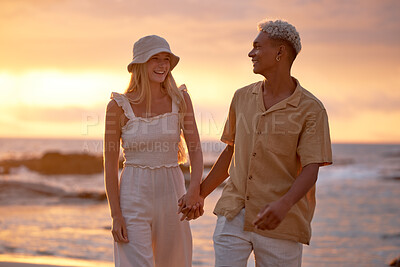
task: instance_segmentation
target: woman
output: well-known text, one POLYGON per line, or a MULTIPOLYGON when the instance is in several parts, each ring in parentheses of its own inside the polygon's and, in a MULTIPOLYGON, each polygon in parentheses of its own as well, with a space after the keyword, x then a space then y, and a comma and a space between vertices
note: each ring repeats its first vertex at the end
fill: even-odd
POLYGON ((164 266, 168 267, 191 266, 192 252, 192 241, 189 223, 185 221, 181 222, 177 213, 177 201, 185 193, 184 178, 178 164, 185 161, 185 152, 182 139, 186 140, 191 166, 191 180, 185 198, 185 202, 192 212, 198 214, 202 208, 203 202, 199 196, 200 182, 203 171, 202 153, 191 100, 183 85, 178 89, 170 71, 177 65, 179 58, 172 53, 166 40, 158 36, 152 35, 141 38, 133 46, 133 60, 128 66, 131 78, 128 88, 124 94, 113 93, 107 107, 104 143, 105 186, 112 218, 112 233, 114 240, 114 252, 115 266, 164 266), (120 182, 118 180, 120 140, 122 145, 125 160, 120 182))

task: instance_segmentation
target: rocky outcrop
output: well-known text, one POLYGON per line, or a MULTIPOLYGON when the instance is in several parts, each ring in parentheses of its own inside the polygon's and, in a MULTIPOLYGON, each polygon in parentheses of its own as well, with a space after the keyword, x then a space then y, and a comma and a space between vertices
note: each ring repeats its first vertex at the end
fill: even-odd
MULTIPOLYGON (((103 161, 102 156, 93 155, 82 153, 64 154, 57 152, 47 152, 40 157, 27 159, 15 160, 5 160, 0 162, 0 169, 4 175, 5 174, 9 173, 12 168, 24 166, 31 170, 39 173, 48 175, 53 174, 93 174, 103 172, 103 161)), ((122 167, 122 162, 119 163, 122 167)))
POLYGON ((400 267, 400 256, 392 260, 389 264, 389 266, 391 266, 400 267))
MULTIPOLYGON (((69 174, 94 174, 103 172, 103 157, 100 155, 93 155, 85 153, 77 153, 65 154, 58 152, 47 152, 40 157, 16 160, 11 159, 0 161, 0 174, 9 174, 12 168, 24 166, 30 170, 46 175, 69 174)), ((186 164, 180 166, 186 179, 190 172, 190 167, 186 164)), ((119 162, 120 169, 124 166, 122 157, 119 162)), ((205 168, 211 168, 211 166, 205 166, 205 168)))

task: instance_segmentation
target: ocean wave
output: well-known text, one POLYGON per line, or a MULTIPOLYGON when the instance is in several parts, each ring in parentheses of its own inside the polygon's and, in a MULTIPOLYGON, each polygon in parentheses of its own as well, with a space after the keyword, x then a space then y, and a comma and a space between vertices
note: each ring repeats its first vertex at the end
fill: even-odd
POLYGON ((89 200, 102 201, 106 200, 106 196, 105 192, 84 191, 74 192, 68 192, 61 188, 40 183, 36 183, 13 181, 0 181, 0 205, 5 204, 13 204, 19 202, 34 199, 55 198, 60 200, 71 199, 84 199, 89 200))

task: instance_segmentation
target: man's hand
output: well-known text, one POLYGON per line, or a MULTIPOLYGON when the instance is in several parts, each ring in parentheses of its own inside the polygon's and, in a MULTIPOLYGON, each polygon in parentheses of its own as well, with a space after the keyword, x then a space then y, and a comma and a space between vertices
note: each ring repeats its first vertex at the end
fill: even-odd
POLYGON ((272 230, 276 228, 283 220, 290 209, 292 207, 281 199, 280 200, 267 204, 259 213, 253 223, 257 229, 264 230, 272 230))

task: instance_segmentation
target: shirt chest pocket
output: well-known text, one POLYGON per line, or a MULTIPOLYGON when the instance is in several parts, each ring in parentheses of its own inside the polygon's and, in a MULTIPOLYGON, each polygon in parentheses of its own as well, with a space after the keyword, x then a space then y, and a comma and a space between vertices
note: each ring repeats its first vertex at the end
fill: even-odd
POLYGON ((277 123, 270 125, 264 136, 265 146, 266 149, 276 154, 289 156, 295 154, 297 149, 298 139, 301 128, 299 125, 288 122, 280 122, 282 123, 277 123))
POLYGON ((296 151, 297 147, 297 135, 289 134, 268 134, 266 137, 266 149, 276 154, 290 156, 288 155, 292 155, 297 152, 296 151))

